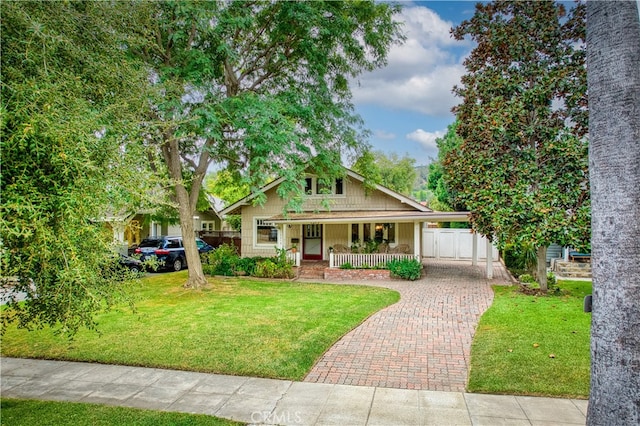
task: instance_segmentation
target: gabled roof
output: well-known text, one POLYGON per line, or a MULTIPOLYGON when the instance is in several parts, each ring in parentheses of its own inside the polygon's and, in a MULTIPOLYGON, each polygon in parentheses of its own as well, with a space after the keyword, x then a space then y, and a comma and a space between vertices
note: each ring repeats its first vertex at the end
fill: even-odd
MULTIPOLYGON (((424 212, 432 212, 432 210, 416 201, 393 190, 384 186, 375 183, 375 190, 379 191, 399 201, 412 207, 417 211, 424 212)), ((253 193, 232 204, 220 212, 220 216, 224 217, 224 216, 232 213, 243 206, 248 205, 257 197, 257 193, 253 193)), ((265 192, 277 186, 284 181, 284 177, 280 177, 261 188, 261 192, 265 192)), ((364 184, 365 179, 363 176, 345 167, 346 175, 364 184)))

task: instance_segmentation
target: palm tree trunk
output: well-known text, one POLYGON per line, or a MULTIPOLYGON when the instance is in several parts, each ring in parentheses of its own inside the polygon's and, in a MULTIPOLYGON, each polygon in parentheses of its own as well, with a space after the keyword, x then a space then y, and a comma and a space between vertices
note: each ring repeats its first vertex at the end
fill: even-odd
POLYGON ((591 389, 587 421, 588 425, 640 424, 640 289, 640 19, 637 1, 588 1, 587 6, 587 36, 590 150, 590 172, 592 211, 592 239, 593 299, 591 354, 591 389))

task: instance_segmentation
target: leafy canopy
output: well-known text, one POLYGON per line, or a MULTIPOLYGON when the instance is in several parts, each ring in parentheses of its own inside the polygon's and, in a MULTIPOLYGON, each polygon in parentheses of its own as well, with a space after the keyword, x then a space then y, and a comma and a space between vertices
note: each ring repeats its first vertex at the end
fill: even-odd
POLYGON ((1 258, 0 278, 29 295, 24 305, 10 301, 7 309, 2 311, 2 330, 11 321, 26 327, 52 326, 72 335, 80 327, 94 327, 93 315, 122 294, 122 276, 114 272, 115 260, 111 247, 112 234, 101 219, 141 203, 140 191, 145 184, 133 180, 134 172, 142 167, 135 144, 131 143, 146 95, 140 89, 146 87, 146 73, 126 56, 108 4, 95 2, 8 2, 2 4, 1 59, 2 70, 0 140, 2 155, 0 224, 1 258))
MULTIPOLYGON (((213 165, 239 177, 239 183, 255 191, 275 175, 285 178, 277 191, 287 202, 287 209, 300 210, 304 193, 304 174, 309 166, 320 179, 328 180, 342 174, 341 158, 364 147, 361 119, 354 113, 348 81, 365 71, 384 65, 390 44, 400 40, 399 24, 392 19, 399 7, 373 1, 337 2, 184 1, 180 2, 135 2, 131 12, 137 16, 137 42, 130 45, 131 50, 154 70, 154 82, 163 95, 153 100, 147 137, 152 167, 171 178, 170 192, 178 206, 183 235, 191 235, 190 222, 202 182, 208 168, 213 165)), ((185 240, 191 283, 204 282, 195 245, 185 240)), ((255 198, 257 202, 264 202, 264 195, 255 198)))
POLYGON ((411 158, 407 156, 399 157, 396 153, 392 153, 388 156, 380 151, 365 151, 352 166, 353 170, 366 177, 365 185, 370 185, 373 183, 382 185, 407 196, 411 194, 417 175, 415 168, 415 159, 411 158))
POLYGON ((579 248, 588 247, 590 235, 590 213, 586 132, 587 117, 584 4, 579 3, 567 13, 563 5, 553 2, 528 2, 506 1, 477 5, 475 15, 451 31, 457 40, 470 36, 478 45, 464 62, 467 73, 454 91, 463 101, 454 109, 459 123, 456 131, 463 141, 458 149, 448 152, 443 161, 449 184, 472 213, 473 226, 481 234, 495 236, 500 247, 510 242, 521 246, 542 247, 554 242, 579 248))

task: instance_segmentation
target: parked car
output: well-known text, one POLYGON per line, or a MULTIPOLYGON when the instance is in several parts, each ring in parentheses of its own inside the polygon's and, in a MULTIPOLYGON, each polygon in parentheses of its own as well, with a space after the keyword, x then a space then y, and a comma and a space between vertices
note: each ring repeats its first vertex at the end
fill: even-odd
MULTIPOLYGON (((160 264, 160 269, 176 271, 179 271, 185 267, 187 267, 185 251, 183 245, 182 237, 176 236, 161 236, 157 237, 150 237, 143 240, 134 252, 141 255, 140 260, 142 261, 152 256, 156 258, 160 264)), ((210 245, 196 237, 196 243, 200 253, 204 253, 214 249, 210 245)))
POLYGON ((132 271, 137 273, 142 272, 144 268, 142 262, 139 260, 130 256, 120 254, 119 261, 120 265, 132 271))

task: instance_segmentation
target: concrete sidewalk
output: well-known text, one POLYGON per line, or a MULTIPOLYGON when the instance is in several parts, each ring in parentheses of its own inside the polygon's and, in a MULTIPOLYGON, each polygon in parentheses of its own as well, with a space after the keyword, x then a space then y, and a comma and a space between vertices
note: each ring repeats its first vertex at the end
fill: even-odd
POLYGON ((253 424, 318 425, 585 425, 587 401, 581 400, 473 394, 458 392, 445 392, 302 382, 221 375, 147 368, 74 362, 0 358, 1 394, 3 398, 16 398, 73 401, 160 410, 206 414, 253 424))

